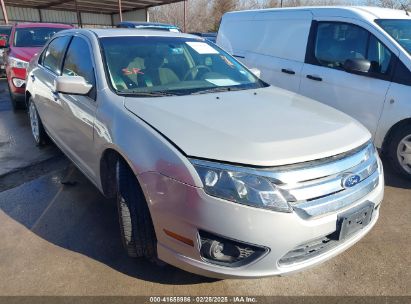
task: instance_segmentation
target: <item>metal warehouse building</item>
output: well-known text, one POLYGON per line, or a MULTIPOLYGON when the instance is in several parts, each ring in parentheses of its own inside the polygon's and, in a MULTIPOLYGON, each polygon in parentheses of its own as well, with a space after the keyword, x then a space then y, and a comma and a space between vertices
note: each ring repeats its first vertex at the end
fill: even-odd
POLYGON ((148 21, 148 7, 182 1, 180 0, 0 0, 1 6, 0 16, 2 23, 25 22, 50 22, 67 23, 85 27, 111 27, 117 24, 120 20, 139 21, 148 21))

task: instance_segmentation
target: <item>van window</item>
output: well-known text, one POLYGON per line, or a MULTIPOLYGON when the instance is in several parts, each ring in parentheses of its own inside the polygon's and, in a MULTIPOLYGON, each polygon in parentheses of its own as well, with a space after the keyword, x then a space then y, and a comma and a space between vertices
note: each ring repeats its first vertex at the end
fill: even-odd
POLYGON ((62 36, 64 37, 59 37, 50 42, 45 52, 44 51, 44 56, 42 62, 43 66, 54 73, 58 75, 62 74, 61 73, 61 60, 64 54, 65 49, 67 44, 71 37, 69 36, 62 36))
POLYGON ((371 62, 371 73, 383 74, 385 75, 389 73, 389 69, 392 57, 392 53, 374 36, 370 34, 367 59, 371 62))
POLYGON ((321 65, 333 68, 342 68, 346 59, 365 59, 366 57, 368 34, 366 30, 354 25, 343 23, 330 23, 324 22, 318 24, 315 48, 315 57, 321 65))
POLYGON ((383 77, 389 74, 393 56, 391 51, 386 47, 373 35, 366 30, 358 26, 352 24, 332 22, 320 22, 318 25, 314 51, 314 56, 319 64, 331 68, 342 69, 346 60, 351 59, 368 59, 371 63, 370 76, 383 77))
POLYGON ((405 85, 410 86, 411 86, 411 72, 398 58, 398 62, 395 71, 394 76, 392 81, 396 83, 405 85))

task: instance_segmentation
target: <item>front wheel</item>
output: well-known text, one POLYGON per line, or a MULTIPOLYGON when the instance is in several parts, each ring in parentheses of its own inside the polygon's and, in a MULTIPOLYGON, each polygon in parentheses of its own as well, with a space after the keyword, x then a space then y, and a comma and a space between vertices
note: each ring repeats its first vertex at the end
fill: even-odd
POLYGON ((119 160, 116 167, 117 183, 117 202, 119 217, 120 227, 123 244, 127 252, 130 257, 144 257, 155 262, 157 258, 157 241, 149 209, 141 188, 134 174, 123 160, 119 160))
POLYGON ((388 148, 389 159, 392 166, 396 171, 406 178, 411 179, 411 125, 407 125, 409 126, 402 127, 395 132, 389 143, 388 148))
POLYGON ((28 111, 30 123, 32 134, 37 145, 40 146, 45 145, 47 141, 47 136, 44 129, 43 125, 37 111, 36 107, 31 97, 29 100, 29 109, 28 111))

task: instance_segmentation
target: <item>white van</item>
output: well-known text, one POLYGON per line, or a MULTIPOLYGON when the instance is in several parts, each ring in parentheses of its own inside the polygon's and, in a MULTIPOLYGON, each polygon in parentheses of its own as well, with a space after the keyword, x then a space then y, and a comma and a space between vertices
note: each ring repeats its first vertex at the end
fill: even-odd
POLYGON ((405 176, 411 179, 411 18, 406 11, 369 7, 307 7, 299 8, 257 10, 226 13, 223 17, 217 39, 217 44, 243 62, 246 66, 260 70, 262 79, 269 83, 312 98, 338 109, 354 117, 368 128, 374 137, 375 145, 387 155, 394 168, 405 176))

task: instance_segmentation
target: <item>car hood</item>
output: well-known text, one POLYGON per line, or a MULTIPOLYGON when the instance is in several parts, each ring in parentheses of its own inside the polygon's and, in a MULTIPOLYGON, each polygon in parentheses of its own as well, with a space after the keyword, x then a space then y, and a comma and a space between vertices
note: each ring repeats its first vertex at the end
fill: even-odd
POLYGON ((10 55, 19 59, 29 62, 33 56, 34 57, 41 49, 41 47, 13 47, 11 51, 10 55))
POLYGON ((157 130, 176 145, 188 156, 255 166, 274 166, 297 163, 329 157, 354 149, 370 140, 371 136, 367 129, 350 117, 332 108, 310 99, 279 88, 269 87, 263 89, 173 97, 145 98, 125 97, 125 107, 157 130))

